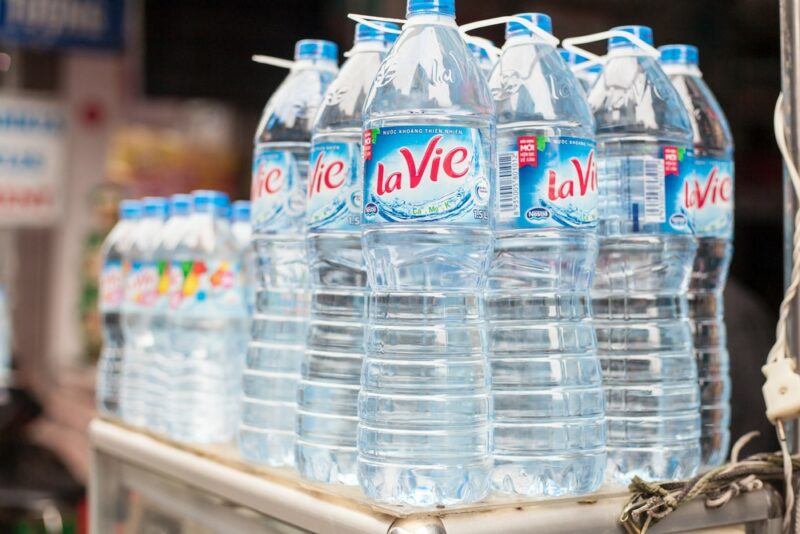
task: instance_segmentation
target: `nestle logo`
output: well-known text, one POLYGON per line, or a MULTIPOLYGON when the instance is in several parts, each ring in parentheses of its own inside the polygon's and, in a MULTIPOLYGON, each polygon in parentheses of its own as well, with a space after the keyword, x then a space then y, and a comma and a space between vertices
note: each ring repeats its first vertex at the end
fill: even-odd
POLYGON ((364 211, 365 215, 373 215, 377 214, 378 210, 378 206, 374 203, 370 202, 364 207, 364 211))
POLYGON ((682 214, 678 213, 672 215, 669 220, 671 226, 676 229, 684 229, 687 225, 687 217, 682 214))
POLYGON ((540 220, 545 219, 550 217, 550 213, 548 209, 541 207, 536 207, 528 209, 525 215, 526 219, 531 221, 536 220, 540 220))

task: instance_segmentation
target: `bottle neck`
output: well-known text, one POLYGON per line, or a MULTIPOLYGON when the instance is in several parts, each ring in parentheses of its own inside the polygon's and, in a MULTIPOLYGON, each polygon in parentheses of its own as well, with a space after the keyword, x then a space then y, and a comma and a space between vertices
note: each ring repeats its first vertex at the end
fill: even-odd
POLYGON ((357 54, 364 53, 385 52, 389 50, 391 43, 379 40, 373 40, 369 40, 359 41, 355 43, 353 47, 349 52, 349 56, 352 57, 357 54))
POLYGON ((338 66, 335 60, 319 58, 300 58, 295 60, 290 72, 295 72, 303 70, 312 69, 324 71, 335 72, 338 70, 338 66))
POLYGON ((649 56, 648 52, 640 47, 631 45, 632 46, 621 46, 610 49, 607 54, 607 58, 623 57, 630 56, 649 56))
POLYGON ((702 73, 697 65, 687 64, 662 64, 662 68, 666 74, 670 76, 681 75, 702 78, 702 73))
POLYGON ((504 50, 511 47, 522 45, 546 45, 552 47, 549 43, 540 37, 535 35, 516 35, 508 38, 503 45, 502 49, 504 50))
POLYGON ((423 25, 438 25, 450 27, 457 29, 455 17, 446 15, 427 13, 420 13, 418 14, 412 14, 408 16, 404 28, 423 25))

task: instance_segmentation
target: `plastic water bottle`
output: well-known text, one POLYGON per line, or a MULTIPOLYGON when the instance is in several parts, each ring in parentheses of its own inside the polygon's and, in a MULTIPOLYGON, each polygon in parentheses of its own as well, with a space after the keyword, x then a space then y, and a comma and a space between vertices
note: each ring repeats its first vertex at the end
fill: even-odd
POLYGON ((559 49, 559 53, 570 68, 586 93, 588 94, 602 70, 602 66, 598 63, 587 67, 585 64, 588 61, 586 57, 574 53, 565 49, 559 49))
MULTIPOLYGON (((700 462, 699 393, 691 330, 687 315, 686 293, 697 245, 692 232, 690 216, 680 202, 685 180, 691 169, 691 124, 680 97, 650 52, 621 37, 611 37, 604 69, 589 95, 597 126, 600 250, 593 287, 593 309, 604 383, 608 438, 608 476, 624 483, 636 475, 646 479, 668 480, 692 476, 700 462)), ((646 43, 652 43, 652 30, 642 26, 626 26, 615 29, 637 36, 646 43)))
POLYGON ((243 381, 244 395, 239 441, 241 454, 252 462, 280 466, 294 466, 295 429, 297 384, 305 348, 306 327, 308 318, 308 269, 305 245, 305 212, 309 148, 313 121, 324 94, 337 72, 338 47, 330 41, 302 40, 296 44, 294 67, 267 104, 256 134, 253 166, 252 203, 253 244, 257 258, 257 274, 256 303, 243 381))
POLYGON ((141 205, 139 201, 131 200, 123 200, 119 205, 119 220, 107 237, 101 249, 102 265, 99 283, 99 310, 103 342, 97 370, 96 403, 99 412, 106 416, 121 417, 120 406, 120 397, 122 366, 125 348, 122 318, 125 293, 125 273, 128 268, 127 257, 135 232, 136 226, 141 216, 141 205))
POLYGON ((167 400, 177 363, 177 358, 172 348, 169 327, 169 314, 179 300, 183 282, 183 273, 180 265, 172 261, 175 250, 189 229, 189 216, 192 204, 192 195, 178 194, 169 198, 169 217, 157 238, 157 245, 153 255, 158 275, 157 296, 150 315, 150 329, 153 339, 152 357, 144 384, 147 427, 157 432, 166 433, 168 429, 168 411, 167 400))
MULTIPOLYGON (((366 95, 378 70, 396 36, 359 23, 356 27, 355 44, 339 74, 328 89, 315 123, 312 141, 306 216, 311 294, 311 306, 305 356, 298 391, 296 459, 299 473, 309 480, 357 485, 356 452, 357 424, 357 402, 364 348, 367 294, 367 278, 361 249, 360 214, 362 205, 361 154, 362 111, 366 95)), ((396 24, 386 24, 389 28, 398 29, 396 24)))
POLYGON ((255 255, 252 244, 251 205, 249 201, 240 200, 233 203, 231 211, 231 227, 242 257, 242 268, 245 284, 245 290, 248 313, 249 316, 252 315, 255 305, 255 296, 256 272, 255 255))
POLYGON ((470 52, 477 61, 481 71, 487 80, 489 79, 494 65, 486 49, 472 42, 468 42, 467 45, 470 52))
POLYGON ((698 243, 698 248, 689 289, 689 315, 692 322, 695 350, 700 382, 702 432, 701 437, 702 465, 711 467, 719 465, 725 460, 730 443, 730 401, 731 389, 726 331, 723 319, 723 292, 726 282, 732 254, 734 185, 733 139, 724 113, 703 79, 698 64, 698 52, 696 47, 689 45, 669 45, 659 47, 663 69, 667 73, 689 112, 694 136, 694 170, 684 187, 684 203, 691 214, 698 243))
MULTIPOLYGON (((596 342, 591 316, 591 280, 597 254, 597 176, 593 117, 580 85, 554 47, 516 21, 506 25, 506 42, 490 81, 497 117, 497 205, 494 255, 486 292, 490 362, 492 371, 494 468, 491 483, 501 492, 525 495, 560 495, 593 491, 602 481, 606 463, 603 394, 596 342)), ((551 17, 537 13, 515 15, 552 34, 551 17)))
POLYGON ((141 219, 136 225, 132 241, 128 251, 128 259, 129 267, 125 276, 125 294, 123 324, 124 329, 125 351, 122 367, 121 407, 123 420, 130 424, 142 427, 147 427, 147 412, 148 382, 150 371, 155 359, 155 342, 153 328, 155 306, 158 299, 159 272, 155 254, 167 214, 167 200, 159 197, 145 197, 142 202, 143 209, 141 219))
POLYGON ((482 294, 492 250, 492 206, 494 186, 495 115, 490 91, 475 59, 471 56, 456 26, 454 0, 408 0, 408 23, 380 68, 364 107, 364 205, 362 217, 362 242, 371 290, 359 405, 358 452, 359 482, 367 496, 379 502, 417 506, 448 505, 478 501, 487 494, 490 463, 490 384, 482 294))
POLYGON ((182 270, 182 290, 170 316, 169 326, 172 349, 179 355, 174 371, 168 400, 170 415, 169 432, 176 440, 195 443, 222 443, 232 439, 236 429, 241 388, 242 355, 245 349, 241 333, 246 319, 246 307, 238 247, 226 216, 229 206, 227 195, 212 191, 194 191, 193 196, 193 209, 186 232, 173 253, 173 263, 182 270))
POLYGON ((8 295, 4 286, 0 285, 0 407, 11 399, 9 391, 12 385, 12 323, 8 295))

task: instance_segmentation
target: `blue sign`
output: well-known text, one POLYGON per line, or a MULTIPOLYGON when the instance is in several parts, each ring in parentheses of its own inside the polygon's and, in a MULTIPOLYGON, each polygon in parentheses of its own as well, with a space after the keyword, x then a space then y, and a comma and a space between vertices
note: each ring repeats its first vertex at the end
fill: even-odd
POLYGON ((0 0, 0 40, 22 46, 57 48, 121 49, 123 41, 124 0, 0 0))

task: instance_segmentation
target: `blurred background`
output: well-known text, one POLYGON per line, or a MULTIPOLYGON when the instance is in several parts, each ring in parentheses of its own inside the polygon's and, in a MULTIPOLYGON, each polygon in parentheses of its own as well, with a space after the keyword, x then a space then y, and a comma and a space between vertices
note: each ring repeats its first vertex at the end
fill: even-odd
MULTIPOLYGON (((12 341, 13 373, 4 380, 13 386, 0 400, 0 530, 27 514, 43 515, 43 501, 66 509, 77 530, 86 526, 81 514, 88 463, 86 428, 93 413, 94 366, 100 345, 96 306, 99 245, 115 221, 117 200, 128 196, 165 195, 200 188, 225 190, 235 198, 248 198, 251 140, 263 105, 286 72, 251 62, 254 52, 290 58, 297 38, 332 38, 343 52, 351 46, 354 23, 346 19, 347 12, 403 17, 405 0, 0 0, 0 68, 9 67, 0 74, 0 278, 12 341)), ((736 142, 736 200, 735 253, 726 301, 734 390, 734 438, 756 428, 763 434, 746 452, 776 448, 772 428, 764 421, 760 368, 770 346, 782 290, 781 164, 772 133, 772 111, 780 86, 778 2, 762 0, 493 0, 458 0, 458 18, 461 23, 523 11, 540 11, 552 15, 555 35, 561 38, 600 31, 616 25, 635 23, 652 25, 657 45, 678 42, 698 45, 703 73, 727 114, 736 142)), ((501 26, 480 34, 502 44, 501 26)), ((0 334, 6 320, 0 315, 0 334)))

